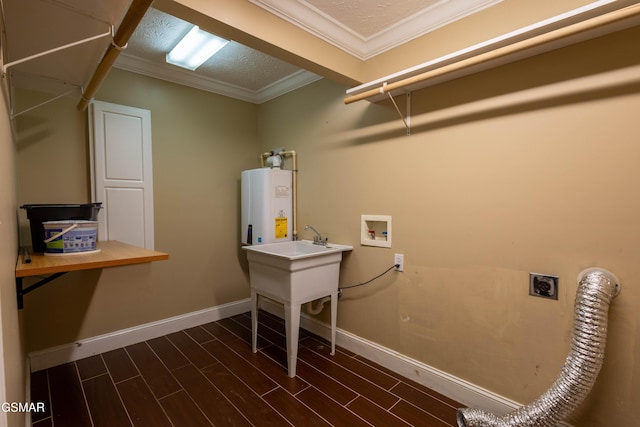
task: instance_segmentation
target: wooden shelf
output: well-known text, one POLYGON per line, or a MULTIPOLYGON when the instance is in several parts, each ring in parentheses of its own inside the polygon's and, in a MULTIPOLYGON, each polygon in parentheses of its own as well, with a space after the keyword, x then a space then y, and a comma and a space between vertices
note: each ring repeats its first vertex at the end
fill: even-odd
POLYGON ((139 247, 116 241, 106 241, 97 243, 98 252, 83 254, 75 254, 51 256, 38 253, 30 254, 31 262, 26 262, 23 250, 19 254, 15 269, 18 304, 20 310, 23 306, 23 298, 25 294, 68 272, 109 267, 128 265, 157 261, 168 260, 170 254, 139 247), (21 286, 24 277, 48 275, 53 275, 25 289, 21 286))

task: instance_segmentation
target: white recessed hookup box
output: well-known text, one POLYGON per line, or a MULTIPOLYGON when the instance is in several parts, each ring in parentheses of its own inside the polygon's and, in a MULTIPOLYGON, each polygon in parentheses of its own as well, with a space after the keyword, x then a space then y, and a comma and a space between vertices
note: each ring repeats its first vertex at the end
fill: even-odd
POLYGON ((361 245, 391 248, 392 236, 392 217, 389 215, 361 215, 361 245))

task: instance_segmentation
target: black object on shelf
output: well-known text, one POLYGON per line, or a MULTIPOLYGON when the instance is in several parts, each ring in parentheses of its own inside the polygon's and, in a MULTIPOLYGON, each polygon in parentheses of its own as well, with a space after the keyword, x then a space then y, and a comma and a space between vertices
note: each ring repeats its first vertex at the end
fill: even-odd
POLYGON ((98 213, 102 206, 101 201, 96 203, 80 204, 26 204, 20 207, 26 210, 27 217, 30 222, 31 237, 33 252, 46 252, 46 247, 44 240, 45 233, 42 223, 48 221, 71 220, 85 220, 96 221, 98 213))

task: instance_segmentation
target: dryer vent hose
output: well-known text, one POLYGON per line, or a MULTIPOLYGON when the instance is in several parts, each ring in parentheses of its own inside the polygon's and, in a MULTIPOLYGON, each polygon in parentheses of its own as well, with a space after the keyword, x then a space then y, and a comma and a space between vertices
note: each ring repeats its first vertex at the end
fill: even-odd
POLYGON ((457 409, 457 422, 459 427, 472 427, 476 426, 491 427, 513 427, 542 426, 555 427, 560 422, 567 419, 582 403, 590 391, 595 382, 603 362, 606 342, 608 321, 608 310, 611 302, 619 292, 619 285, 614 275, 604 269, 589 269, 581 273, 574 307, 574 328, 570 352, 567 357, 560 374, 549 390, 532 403, 507 414, 499 416, 476 409, 467 408, 457 409))

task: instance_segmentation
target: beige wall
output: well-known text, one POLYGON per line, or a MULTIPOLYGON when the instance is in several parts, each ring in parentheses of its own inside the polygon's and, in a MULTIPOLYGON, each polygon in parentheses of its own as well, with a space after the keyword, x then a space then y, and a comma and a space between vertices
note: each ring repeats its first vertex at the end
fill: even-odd
MULTIPOLYGON (((3 402, 25 402, 25 364, 26 356, 21 334, 21 318, 17 310, 15 283, 15 266, 17 255, 18 241, 16 209, 16 146, 12 136, 4 80, 0 92, 0 252, 0 319, 1 323, 0 340, 0 348, 2 360, 0 367, 0 397, 3 402)), ((0 425, 9 426, 15 426, 24 425, 24 414, 0 412, 0 425)))
MULTIPOLYGON (((324 80, 259 106, 249 104, 113 69, 96 99, 152 109, 156 232, 156 248, 170 253, 170 261, 71 274, 28 295, 24 312, 28 350, 41 349, 248 297, 246 262, 238 247, 238 179, 240 170, 256 167, 257 153, 280 145, 299 151, 300 225, 313 224, 333 241, 354 244, 354 251, 345 257, 341 279, 344 286, 368 279, 393 262, 393 252, 405 253, 405 272, 388 275, 369 286, 346 292, 339 305, 339 327, 517 401, 527 402, 546 390, 556 376, 568 350, 576 276, 584 267, 601 266, 618 274, 624 289, 612 307, 610 345, 602 374, 584 415, 575 423, 583 427, 639 424, 640 372, 634 361, 640 357, 637 326, 640 310, 636 306, 640 292, 638 259, 640 206, 636 195, 639 123, 640 88, 629 80, 638 75, 637 39, 638 29, 413 93, 412 136, 406 136, 399 118, 389 105, 362 103, 346 106, 342 102, 346 87, 324 80), (359 246, 360 214, 391 214, 394 221, 392 250, 359 246), (531 270, 560 276, 560 299, 554 302, 528 296, 528 274, 531 270)), ((18 202, 27 203, 89 201, 86 118, 75 111, 75 100, 61 100, 26 115, 18 123, 18 202)))
POLYGON ((618 274, 624 290, 612 305, 608 354, 596 388, 576 425, 585 427, 640 424, 640 378, 638 333, 640 286, 640 201, 637 196, 640 122, 640 57, 634 40, 640 39, 640 28, 411 94, 413 133, 409 137, 391 105, 360 103, 343 106, 344 88, 323 80, 262 106, 260 134, 263 149, 279 144, 299 152, 300 224, 312 224, 335 242, 355 245, 342 264, 341 285, 356 284, 372 277, 393 264, 393 253, 405 253, 405 272, 388 274, 370 285, 345 291, 339 306, 338 327, 524 404, 545 392, 557 376, 568 350, 578 272, 597 265, 618 274), (388 249, 359 246, 360 214, 393 215, 393 247, 388 249), (532 270, 560 277, 560 296, 558 302, 528 296, 528 279, 532 270))
MULTIPOLYGON (((238 212, 240 171, 259 166, 259 150, 257 131, 257 106, 243 102, 113 69, 95 99, 151 110, 152 123, 155 221, 155 248, 170 253, 169 261, 68 274, 28 295, 25 300, 25 335, 29 352, 243 299, 249 296, 245 258, 239 249, 238 212)), ((83 203, 90 201, 86 113, 78 113, 75 108, 76 100, 61 100, 22 116, 18 122, 19 203, 83 203)), ((28 227, 24 221, 22 231, 28 227)))

